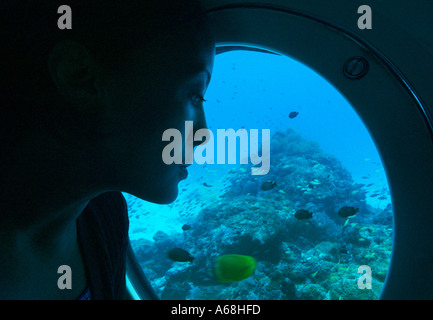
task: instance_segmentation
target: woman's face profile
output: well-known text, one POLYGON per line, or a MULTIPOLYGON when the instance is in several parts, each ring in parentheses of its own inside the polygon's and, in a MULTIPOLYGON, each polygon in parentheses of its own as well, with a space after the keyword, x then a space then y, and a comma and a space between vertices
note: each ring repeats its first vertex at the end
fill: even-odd
MULTIPOLYGON (((115 72, 104 79, 104 101, 107 125, 112 133, 111 138, 105 142, 106 172, 112 177, 110 182, 114 187, 148 201, 164 204, 174 201, 178 193, 178 183, 185 178, 181 165, 174 163, 170 165, 165 164, 162 158, 163 149, 171 142, 162 141, 163 132, 168 129, 176 129, 180 131, 184 140, 188 134, 190 139, 193 132, 185 133, 185 121, 193 121, 193 131, 207 127, 202 101, 212 73, 215 50, 214 45, 200 38, 196 31, 190 36, 168 35, 165 40, 139 47, 126 55, 115 72)), ((185 151, 183 142, 182 151, 184 164, 185 151)), ((195 146, 202 142, 193 142, 195 146)))

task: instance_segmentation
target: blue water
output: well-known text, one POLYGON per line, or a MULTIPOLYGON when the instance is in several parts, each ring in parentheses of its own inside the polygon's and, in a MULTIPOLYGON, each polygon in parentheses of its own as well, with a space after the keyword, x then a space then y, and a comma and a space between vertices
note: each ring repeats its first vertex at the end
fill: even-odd
POLYGON ((244 51, 237 51, 217 56, 212 81, 206 95, 206 113, 210 129, 221 128, 263 128, 270 128, 272 132, 289 127, 298 131, 306 138, 317 141, 325 151, 336 156, 352 174, 354 180, 359 180, 363 176, 370 176, 378 182, 386 183, 380 159, 375 146, 367 130, 350 104, 329 82, 306 66, 292 59, 282 56, 244 51), (287 115, 292 111, 300 112, 296 118, 290 120, 287 115))
MULTIPOLYGON (((216 56, 212 79, 206 95, 205 111, 209 129, 216 135, 216 129, 271 129, 271 135, 280 130, 293 129, 306 139, 316 141, 325 153, 335 156, 350 173, 354 184, 359 183, 366 192, 365 203, 374 210, 384 210, 391 202, 385 173, 377 150, 367 130, 347 99, 322 77, 301 63, 284 56, 246 51, 235 51, 216 56), (288 118, 289 113, 295 111, 299 113, 295 118, 288 118)), ((238 166, 215 164, 199 165, 195 164, 189 168, 189 178, 179 184, 179 198, 171 205, 158 205, 145 202, 126 195, 130 211, 130 240, 140 241, 144 239, 152 242, 156 232, 161 231, 177 241, 182 237, 181 225, 194 224, 194 220, 204 207, 221 204, 221 196, 231 185, 229 170, 239 170, 238 166), (212 186, 203 188, 203 183, 212 186)), ((196 293, 190 293, 189 298, 203 297, 196 293)), ((297 296, 302 296, 301 291, 307 289, 298 287, 297 296)), ((194 285, 191 292, 200 291, 200 287, 194 285)), ((161 278, 154 277, 156 287, 161 278)))

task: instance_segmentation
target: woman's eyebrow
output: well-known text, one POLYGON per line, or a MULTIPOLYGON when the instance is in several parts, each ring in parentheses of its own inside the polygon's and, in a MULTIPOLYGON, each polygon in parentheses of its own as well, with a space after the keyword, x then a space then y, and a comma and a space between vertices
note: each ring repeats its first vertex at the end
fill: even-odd
POLYGON ((207 85, 208 85, 211 79, 211 73, 206 69, 204 69, 203 72, 205 72, 207 76, 206 86, 207 85))
POLYGON ((201 73, 205 73, 207 78, 206 85, 208 85, 211 79, 211 73, 207 68, 203 66, 203 67, 198 68, 193 70, 190 70, 190 76, 193 77, 200 75, 201 73))

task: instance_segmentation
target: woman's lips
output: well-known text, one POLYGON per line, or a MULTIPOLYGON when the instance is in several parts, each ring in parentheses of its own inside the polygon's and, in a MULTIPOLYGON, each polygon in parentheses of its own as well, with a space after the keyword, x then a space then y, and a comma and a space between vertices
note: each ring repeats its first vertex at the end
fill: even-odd
POLYGON ((180 165, 179 167, 180 171, 180 175, 182 180, 187 178, 188 177, 188 173, 187 168, 189 165, 180 165))

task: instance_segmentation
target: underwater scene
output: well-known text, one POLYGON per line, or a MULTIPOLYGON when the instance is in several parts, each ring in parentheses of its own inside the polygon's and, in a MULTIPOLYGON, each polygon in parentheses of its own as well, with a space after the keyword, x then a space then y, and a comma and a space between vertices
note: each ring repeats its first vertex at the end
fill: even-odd
POLYGON ((233 51, 216 55, 212 79, 205 97, 207 101, 204 105, 208 127, 212 131, 231 128, 235 130, 270 129, 269 171, 263 175, 252 175, 251 168, 258 166, 251 163, 241 164, 238 147, 237 164, 193 164, 188 168, 189 177, 179 183, 179 195, 175 202, 167 205, 148 203, 125 193, 129 211, 131 244, 139 263, 160 299, 215 300, 256 300, 325 300, 378 299, 389 267, 392 243, 392 204, 385 172, 377 150, 368 131, 348 101, 327 81, 308 67, 288 57, 275 54, 247 51, 233 51), (370 271, 371 278, 365 278, 366 270, 370 271))

